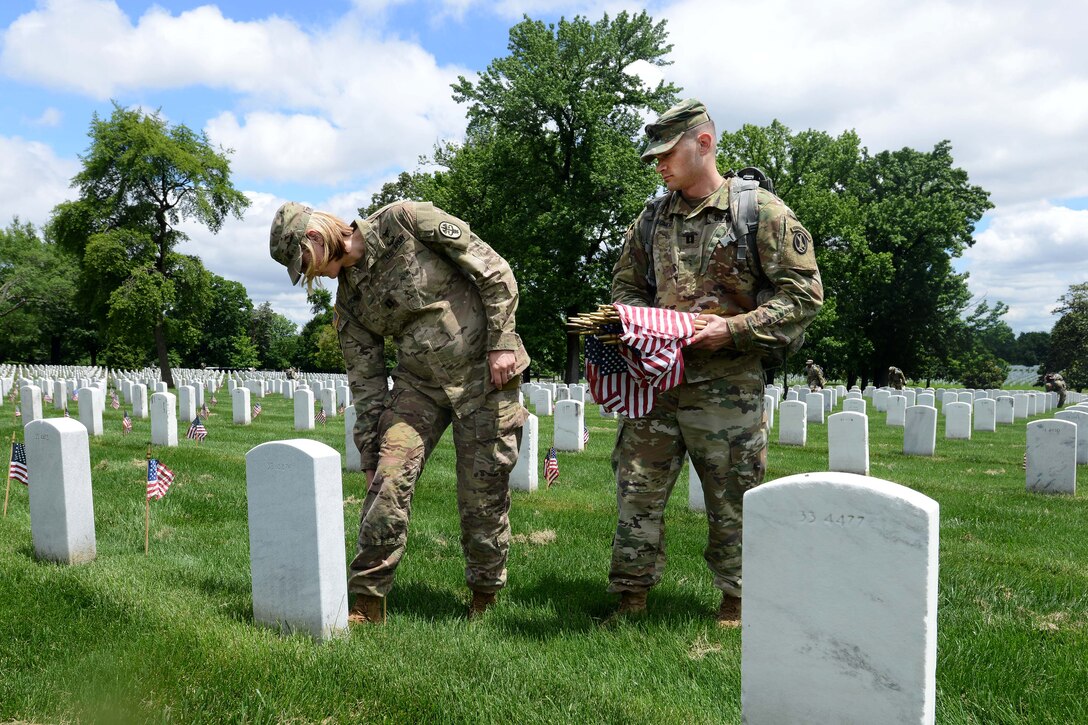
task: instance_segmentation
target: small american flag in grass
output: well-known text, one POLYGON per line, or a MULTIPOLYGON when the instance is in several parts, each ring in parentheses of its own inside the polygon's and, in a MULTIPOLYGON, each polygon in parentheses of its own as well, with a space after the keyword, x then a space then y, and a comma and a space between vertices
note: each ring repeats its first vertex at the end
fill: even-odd
POLYGON ((167 492, 174 479, 174 473, 159 461, 153 458, 148 460, 147 477, 147 499, 161 499, 167 492))
POLYGON ((189 429, 186 435, 187 438, 195 440, 199 442, 203 440, 207 434, 207 430, 201 421, 199 416, 193 420, 189 429))
POLYGON ((26 451, 23 443, 12 442, 11 457, 9 467, 8 478, 19 481, 25 485, 28 485, 28 472, 26 451))
POLYGON ((545 459, 544 468, 544 476, 549 488, 559 477, 559 468, 556 448, 552 445, 545 459))

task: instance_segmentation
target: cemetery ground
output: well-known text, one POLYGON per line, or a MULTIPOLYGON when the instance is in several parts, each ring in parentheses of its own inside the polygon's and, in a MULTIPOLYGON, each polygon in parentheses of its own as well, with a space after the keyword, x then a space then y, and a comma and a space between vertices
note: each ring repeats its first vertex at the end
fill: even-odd
MULTIPOLYGON (((244 454, 270 439, 314 438, 343 451, 343 418, 300 434, 293 429, 292 402, 275 395, 263 399, 264 413, 250 426, 232 425, 229 398, 214 410, 203 445, 183 438, 188 422, 179 420, 179 447, 153 451, 177 476, 166 498, 152 502, 150 556, 144 556, 145 457, 150 425, 136 419, 134 434, 122 438, 119 410, 104 412, 105 435, 90 441, 98 558, 90 564, 63 567, 34 560, 26 489, 13 481, 7 517, 0 521, 0 720, 43 722, 453 722, 740 723, 740 630, 719 629, 712 620, 719 598, 702 558, 706 529, 704 514, 688 511, 686 466, 667 509, 669 561, 663 582, 650 593, 648 617, 602 628, 617 599, 605 591, 616 504, 609 461, 616 425, 590 405, 585 418, 592 435, 585 453, 560 453, 560 477, 554 488, 513 494, 509 583, 495 608, 479 621, 468 622, 449 433, 433 455, 416 490, 408 548, 390 598, 388 624, 353 628, 348 637, 321 644, 301 635, 285 637, 252 621, 244 454)), ((1088 497, 1028 495, 1024 482, 1025 420, 962 440, 946 440, 940 423, 935 458, 903 456, 903 429, 885 426, 883 414, 873 413, 869 421, 871 475, 914 488, 940 503, 940 584, 938 618, 937 723, 1088 723, 1088 497)), ((767 479, 828 468, 826 425, 810 425, 807 448, 778 446, 775 422, 767 479)), ((362 473, 344 472, 345 545, 350 561, 365 484, 362 473)), ((7 444, 15 427, 7 405, 0 409, 0 435, 7 444)), ((540 418, 541 463, 552 438, 552 418, 540 418)))

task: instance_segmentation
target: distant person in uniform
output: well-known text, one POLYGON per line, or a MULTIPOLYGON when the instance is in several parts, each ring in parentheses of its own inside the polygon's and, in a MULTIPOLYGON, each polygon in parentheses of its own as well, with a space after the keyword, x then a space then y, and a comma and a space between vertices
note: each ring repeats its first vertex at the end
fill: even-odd
POLYGON ((813 359, 807 359, 805 365, 806 377, 808 386, 811 392, 815 392, 823 389, 826 384, 826 378, 824 372, 820 366, 814 363, 813 359))
POLYGON ((894 366, 889 366, 889 385, 897 390, 903 390, 906 383, 905 375, 900 369, 894 366))
POLYGON ((280 206, 270 230, 270 256, 287 267, 292 284, 304 279, 311 288, 317 276, 338 279, 334 317, 357 417, 353 433, 368 487, 363 504, 355 559, 350 564, 348 590, 355 595, 348 622, 383 622, 395 571, 404 555, 414 487, 430 454, 451 424, 456 455, 457 496, 466 582, 472 594, 468 617, 483 614, 506 582, 510 532, 509 476, 518 457, 523 422, 529 414, 518 401, 519 375, 530 361, 514 325, 519 292, 509 265, 461 220, 428 203, 403 201, 385 206, 367 218, 349 222, 292 201, 280 206), (392 388, 388 387, 383 338, 391 336, 398 350, 392 388))
POLYGON ((1056 392, 1058 395, 1058 401, 1057 406, 1061 407, 1065 405, 1067 387, 1063 377, 1060 373, 1047 373, 1045 377, 1045 382, 1044 387, 1047 392, 1056 392))

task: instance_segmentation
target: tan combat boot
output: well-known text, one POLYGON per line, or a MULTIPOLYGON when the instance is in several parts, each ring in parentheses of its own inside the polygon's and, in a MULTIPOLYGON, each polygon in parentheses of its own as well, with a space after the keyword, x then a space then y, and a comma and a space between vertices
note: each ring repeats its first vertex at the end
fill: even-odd
POLYGON ((467 614, 467 618, 471 620, 482 616, 496 601, 496 592, 483 592, 473 591, 473 595, 469 607, 467 614))
POLYGON ((742 602, 741 598, 723 592, 722 601, 716 617, 717 622, 720 627, 733 628, 738 628, 741 624, 741 618, 742 602))
POLYGON ((362 594, 357 594, 348 616, 348 624, 362 624, 367 623, 384 624, 386 619, 386 598, 362 594))
POLYGON ((612 626, 625 619, 638 617, 645 614, 647 609, 647 590, 633 592, 629 591, 621 593, 620 601, 617 609, 608 617, 602 622, 602 626, 612 626))

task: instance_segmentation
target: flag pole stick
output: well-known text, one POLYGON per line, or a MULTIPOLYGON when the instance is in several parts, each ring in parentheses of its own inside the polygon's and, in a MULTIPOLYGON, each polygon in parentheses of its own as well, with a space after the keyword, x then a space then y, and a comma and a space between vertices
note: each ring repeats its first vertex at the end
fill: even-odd
MULTIPOLYGON (((10 459, 9 461, 9 469, 6 486, 3 516, 6 518, 8 506, 8 500, 11 482, 10 469, 10 459)), ((12 434, 11 445, 9 451, 9 455, 13 459, 12 455, 16 434, 13 430, 12 434)))
MULTIPOLYGON (((145 557, 149 556, 149 499, 146 492, 146 472, 145 474, 145 557)), ((152 447, 149 442, 146 456, 146 460, 150 462, 152 447)))

